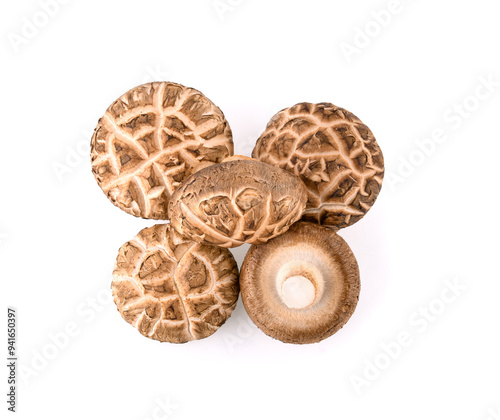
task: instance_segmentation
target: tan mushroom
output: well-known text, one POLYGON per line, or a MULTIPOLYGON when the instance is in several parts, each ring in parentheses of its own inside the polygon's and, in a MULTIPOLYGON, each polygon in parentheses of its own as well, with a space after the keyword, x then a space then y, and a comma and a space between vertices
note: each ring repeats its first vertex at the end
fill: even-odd
POLYGON ((255 161, 256 159, 247 156, 241 155, 233 155, 224 159, 222 162, 236 161, 239 160, 246 160, 255 161))
POLYGON ((351 225, 361 219, 374 203, 381 188, 384 172, 383 155, 370 129, 354 115, 346 110, 329 103, 301 103, 276 113, 257 142, 252 154, 254 158, 279 167, 300 176, 308 188, 308 204, 302 220, 334 227, 338 229, 351 225))
POLYGON ((202 169, 187 179, 174 193, 169 203, 169 217, 175 230, 195 241, 208 243, 224 247, 236 247, 246 242, 255 244, 266 242, 270 239, 283 233, 302 216, 307 200, 307 191, 301 180, 288 172, 255 160, 251 159, 228 161, 202 169))
MULTIPOLYGON (((246 160, 256 161, 256 159, 242 155, 233 155, 227 157, 223 159, 221 163, 224 162, 246 160)), ((197 172, 209 166, 213 165, 213 163, 211 162, 206 162, 199 166, 194 172, 197 172)))
POLYGON ((240 284, 243 302, 248 314, 255 324, 265 333, 274 338, 287 343, 301 344, 318 342, 334 334, 346 323, 353 313, 357 304, 360 290, 359 270, 355 257, 346 242, 331 229, 307 222, 297 222, 287 232, 263 245, 253 245, 247 253, 240 274, 240 284))
POLYGON ((144 229, 133 239, 120 248, 113 274, 112 289, 115 302, 122 317, 146 337, 157 340, 179 343, 200 339, 210 336, 228 319, 236 305, 239 292, 238 275, 238 267, 231 253, 226 249, 190 241, 183 238, 167 225, 163 224, 144 229))
POLYGON ((178 185, 201 166, 206 166, 216 163, 233 154, 233 145, 231 129, 221 110, 200 92, 175 83, 163 82, 156 82, 142 85, 132 89, 116 100, 108 109, 97 125, 91 143, 92 170, 99 185, 111 201, 121 209, 135 216, 151 219, 166 219, 168 200, 178 185))

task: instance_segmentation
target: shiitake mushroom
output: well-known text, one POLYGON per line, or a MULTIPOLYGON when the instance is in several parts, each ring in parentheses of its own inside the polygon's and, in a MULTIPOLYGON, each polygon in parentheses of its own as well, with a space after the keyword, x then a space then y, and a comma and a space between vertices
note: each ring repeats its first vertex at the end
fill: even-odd
POLYGON ((355 309, 359 298, 360 284, 359 269, 354 255, 346 242, 332 229, 307 222, 297 222, 287 232, 263 245, 254 245, 249 249, 240 272, 240 284, 243 303, 250 318, 264 333, 283 342, 301 344, 318 342, 333 335, 348 321, 355 309))

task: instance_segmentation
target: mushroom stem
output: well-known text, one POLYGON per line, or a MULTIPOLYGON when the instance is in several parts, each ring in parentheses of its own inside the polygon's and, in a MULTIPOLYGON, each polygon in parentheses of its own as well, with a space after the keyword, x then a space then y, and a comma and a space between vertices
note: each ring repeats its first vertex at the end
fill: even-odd
POLYGON ((295 275, 285 279, 281 286, 281 295, 284 302, 289 308, 303 309, 309 306, 314 302, 316 295, 316 289, 313 283, 308 278, 301 275, 295 275))
POLYGON ((240 281, 243 302, 249 316, 260 329, 270 336, 287 343, 301 344, 318 342, 337 332, 348 320, 353 313, 358 300, 360 287, 359 272, 355 257, 346 242, 332 230, 318 225, 305 222, 298 222, 282 235, 272 239, 266 244, 252 246, 246 256, 241 270, 240 281))

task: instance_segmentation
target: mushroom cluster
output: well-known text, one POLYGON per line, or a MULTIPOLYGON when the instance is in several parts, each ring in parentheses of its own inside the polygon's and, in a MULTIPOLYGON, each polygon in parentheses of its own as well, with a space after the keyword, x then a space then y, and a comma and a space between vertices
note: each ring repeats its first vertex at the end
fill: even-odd
POLYGON ((371 131, 354 114, 328 103, 301 103, 281 111, 273 117, 257 141, 251 157, 233 155, 232 131, 221 110, 200 92, 175 83, 155 82, 135 87, 115 101, 99 121, 91 141, 92 170, 99 185, 114 205, 135 216, 166 221, 142 231, 120 248, 113 273, 112 288, 115 303, 123 318, 145 336, 155 340, 180 343, 209 337, 228 319, 235 307, 241 287, 242 300, 249 317, 266 334, 285 343, 301 344, 318 342, 336 333, 353 314, 359 297, 360 281, 358 265, 350 247, 336 232, 360 220, 372 206, 380 191, 384 172, 382 153, 371 131), (229 248, 252 243, 241 267, 241 274, 229 248))

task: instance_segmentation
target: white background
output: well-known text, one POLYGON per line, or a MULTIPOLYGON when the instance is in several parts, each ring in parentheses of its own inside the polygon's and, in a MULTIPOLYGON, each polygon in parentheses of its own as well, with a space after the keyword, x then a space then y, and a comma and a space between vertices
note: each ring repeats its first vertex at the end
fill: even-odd
MULTIPOLYGON (((406 0, 355 1, 227 0, 218 1, 114 0, 65 1, 47 20, 38 0, 1 2, 1 53, 0 252, 2 314, 12 304, 19 313, 18 350, 20 356, 18 418, 83 419, 303 419, 500 419, 499 269, 499 190, 500 30, 498 1, 406 0), (109 104, 128 89, 151 80, 170 80, 200 89, 223 110, 233 129, 236 152, 247 154, 275 111, 302 101, 330 101, 355 113, 371 128, 384 152, 387 171, 383 189, 375 206, 361 222, 340 232, 356 254, 361 272, 362 289, 358 309, 343 330, 317 345, 293 346, 270 339, 251 324, 240 301, 231 319, 211 338, 183 345, 164 344, 144 338, 122 320, 108 297, 111 273, 118 248, 151 222, 132 217, 110 204, 93 180, 88 155, 89 134, 109 104), (451 280, 460 285, 457 290, 448 289, 451 280), (393 343, 405 335, 405 347, 393 343)), ((240 264, 247 247, 233 249, 240 264)), ((6 325, 0 341, 6 351, 6 325)), ((6 392, 6 369, 1 389, 6 392)))

